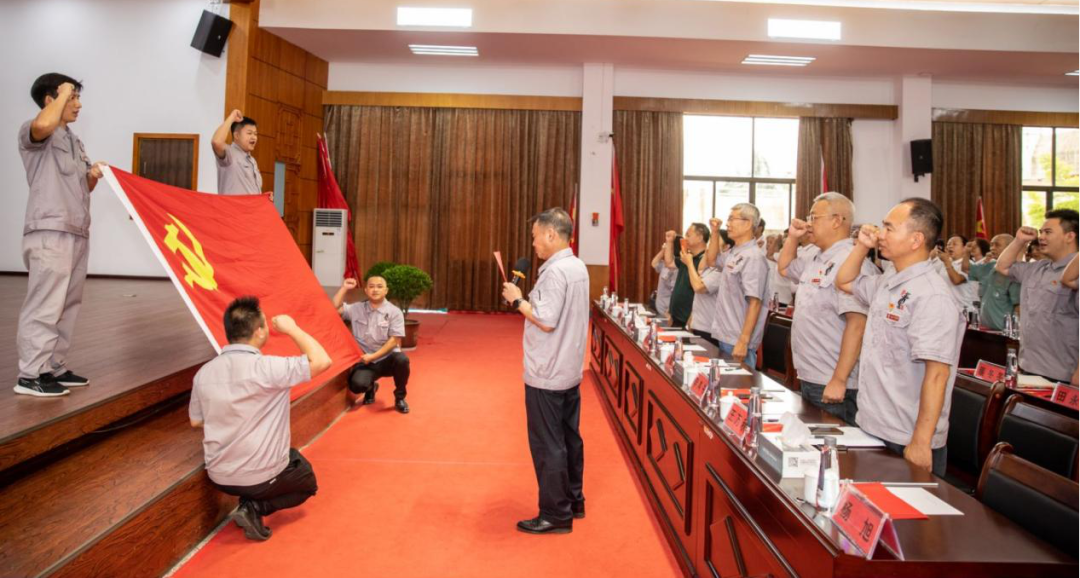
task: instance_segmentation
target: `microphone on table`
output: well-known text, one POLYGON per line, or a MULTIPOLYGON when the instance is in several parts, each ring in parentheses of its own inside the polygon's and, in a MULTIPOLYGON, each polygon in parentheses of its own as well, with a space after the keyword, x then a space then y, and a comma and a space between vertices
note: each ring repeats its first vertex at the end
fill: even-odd
POLYGON ((518 286, 520 282, 526 278, 525 271, 528 271, 530 267, 530 260, 526 258, 520 258, 515 263, 512 270, 512 276, 513 278, 511 282, 513 285, 518 286))

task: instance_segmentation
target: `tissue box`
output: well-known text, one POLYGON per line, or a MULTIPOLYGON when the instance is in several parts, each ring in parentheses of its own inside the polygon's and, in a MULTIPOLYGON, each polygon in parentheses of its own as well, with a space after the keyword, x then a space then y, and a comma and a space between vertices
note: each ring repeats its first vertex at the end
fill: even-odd
POLYGON ((812 446, 805 445, 794 448, 787 448, 782 445, 780 433, 761 433, 759 437, 759 443, 758 454, 769 467, 780 474, 782 478, 803 478, 807 472, 817 473, 819 468, 821 452, 812 446))

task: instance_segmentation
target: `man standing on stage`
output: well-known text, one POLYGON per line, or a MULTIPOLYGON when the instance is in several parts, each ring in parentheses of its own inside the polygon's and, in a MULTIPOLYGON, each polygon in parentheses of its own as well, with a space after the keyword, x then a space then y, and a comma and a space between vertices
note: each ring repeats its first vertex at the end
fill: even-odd
POLYGON ((66 367, 66 359, 82 298, 87 269, 90 216, 90 194, 102 176, 101 163, 91 164, 81 141, 68 127, 77 120, 81 107, 79 82, 63 74, 49 73, 37 78, 31 89, 31 97, 41 110, 35 118, 22 124, 18 134, 18 149, 23 162, 29 187, 22 245, 24 263, 29 272, 28 290, 19 317, 17 333, 19 372, 15 393, 39 397, 67 396, 69 387, 88 386, 89 380, 75 374, 66 367))
MULTIPOLYGON (((263 180, 256 161, 252 154, 258 141, 258 130, 255 120, 244 116, 239 110, 234 110, 214 132, 211 143, 216 160, 218 179, 218 194, 223 195, 251 195, 262 194, 263 180), (227 137, 232 134, 232 144, 227 144, 227 137)), ((272 192, 269 200, 274 201, 272 192)))
POLYGON ((292 357, 264 356, 259 352, 268 339, 269 329, 256 297, 243 297, 233 301, 224 314, 224 327, 229 344, 223 348, 220 355, 203 366, 194 378, 189 409, 191 426, 204 429, 203 443, 207 474, 216 488, 227 494, 240 497, 240 505, 231 517, 243 529, 247 538, 261 541, 269 539, 271 532, 261 518, 277 511, 298 506, 317 492, 317 483, 311 464, 291 444, 290 419, 290 389, 329 369, 333 362, 323 347, 286 315, 275 316, 272 321, 275 331, 290 336, 303 355, 292 357))
POLYGON ((580 385, 583 373, 588 325, 589 277, 584 263, 572 253, 569 244, 573 230, 573 222, 567 213, 558 207, 544 211, 534 218, 532 229, 533 246, 538 257, 546 262, 539 268, 539 276, 527 300, 523 300, 521 289, 512 283, 504 283, 502 296, 526 318, 523 337, 525 394, 529 443, 539 488, 539 516, 518 522, 518 531, 536 534, 559 534, 572 532, 573 518, 584 518, 585 514, 582 486, 584 464, 583 443, 579 431, 580 409, 580 385))

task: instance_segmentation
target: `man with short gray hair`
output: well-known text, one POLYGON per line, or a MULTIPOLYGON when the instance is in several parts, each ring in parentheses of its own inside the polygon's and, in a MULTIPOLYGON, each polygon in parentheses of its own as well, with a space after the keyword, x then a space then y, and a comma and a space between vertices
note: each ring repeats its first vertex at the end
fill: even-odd
POLYGON ((589 279, 586 267, 568 246, 573 232, 573 222, 565 211, 556 207, 543 212, 534 219, 532 229, 533 246, 539 259, 545 260, 528 300, 523 300, 521 289, 512 283, 504 283, 502 295, 506 301, 526 318, 523 337, 525 396, 529 444, 539 488, 539 514, 534 518, 518 522, 517 530, 534 534, 559 534, 572 532, 573 518, 584 518, 583 473, 584 466, 583 443, 579 430, 581 400, 579 387, 582 379, 589 319, 589 279))

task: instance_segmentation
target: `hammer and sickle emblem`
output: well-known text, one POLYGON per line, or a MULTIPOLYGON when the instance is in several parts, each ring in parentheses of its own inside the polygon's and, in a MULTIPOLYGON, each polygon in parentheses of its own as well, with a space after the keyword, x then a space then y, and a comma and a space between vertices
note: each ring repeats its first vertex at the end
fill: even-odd
POLYGON ((167 214, 175 224, 166 224, 164 228, 167 233, 163 241, 166 247, 175 254, 179 251, 180 255, 186 262, 181 264, 186 273, 184 280, 191 288, 196 284, 205 289, 212 291, 216 290, 217 284, 214 278, 214 269, 206 259, 201 245, 186 226, 172 214, 167 214), (179 234, 181 230, 190 242, 190 248, 179 240, 179 234))

